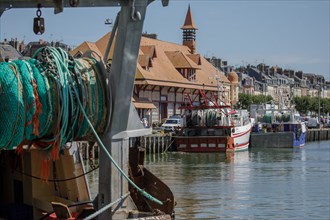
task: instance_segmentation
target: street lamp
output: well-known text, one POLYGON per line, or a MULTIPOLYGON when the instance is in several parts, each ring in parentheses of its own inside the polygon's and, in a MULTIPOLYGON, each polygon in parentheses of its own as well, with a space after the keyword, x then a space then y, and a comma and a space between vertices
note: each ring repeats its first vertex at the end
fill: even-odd
POLYGON ((318 94, 318 111, 319 125, 321 122, 320 109, 320 97, 321 89, 319 89, 318 94))
POLYGON ((318 91, 318 121, 320 126, 321 122, 320 109, 321 108, 320 105, 320 97, 321 95, 322 85, 320 84, 317 85, 318 91))

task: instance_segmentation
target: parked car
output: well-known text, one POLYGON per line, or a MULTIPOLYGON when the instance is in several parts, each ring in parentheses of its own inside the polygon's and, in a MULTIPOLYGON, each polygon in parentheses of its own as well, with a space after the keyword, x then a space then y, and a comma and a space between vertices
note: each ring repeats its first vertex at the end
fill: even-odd
POLYGON ((321 122, 324 128, 329 128, 330 126, 330 116, 329 118, 325 117, 323 117, 322 119, 321 117, 321 122))
POLYGON ((310 128, 317 128, 318 126, 318 119, 316 118, 309 118, 307 122, 307 127, 310 128))
POLYGON ((177 130, 181 129, 183 124, 183 121, 181 117, 172 117, 168 118, 162 125, 161 128, 166 132, 175 132, 177 130))

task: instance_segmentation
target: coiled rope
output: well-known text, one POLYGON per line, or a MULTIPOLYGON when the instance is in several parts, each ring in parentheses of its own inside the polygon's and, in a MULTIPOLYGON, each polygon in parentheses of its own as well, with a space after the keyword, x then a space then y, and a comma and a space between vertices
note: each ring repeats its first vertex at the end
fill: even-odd
POLYGON ((84 58, 75 60, 69 57, 65 51, 59 48, 48 47, 44 47, 35 52, 34 58, 25 61, 21 60, 16 60, 10 63, 0 63, 0 133, 0 149, 12 150, 17 147, 16 151, 21 152, 26 141, 30 144, 46 152, 46 154, 43 166, 42 175, 46 178, 49 173, 47 172, 50 161, 58 159, 60 150, 64 148, 67 142, 82 139, 89 139, 93 140, 92 132, 82 111, 77 102, 78 99, 82 101, 83 109, 87 112, 88 118, 99 133, 103 133, 107 113, 105 101, 105 89, 103 75, 97 61, 93 58, 84 58), (80 93, 75 93, 76 89, 80 93))
POLYGON ((17 61, 10 63, 0 63, 0 121, 6 123, 0 123, 0 149, 12 150, 17 146, 17 152, 21 152, 23 148, 23 140, 29 140, 36 147, 48 153, 43 162, 42 167, 41 178, 47 179, 50 171, 49 167, 51 160, 58 159, 60 151, 66 144, 69 141, 84 139, 94 136, 111 161, 125 179, 131 184, 143 195, 150 200, 162 205, 163 203, 140 188, 130 179, 118 165, 107 150, 99 138, 98 133, 102 133, 106 125, 105 120, 107 116, 105 86, 105 80, 97 61, 93 58, 72 59, 62 48, 44 47, 35 52, 34 58, 26 61, 17 61))
POLYGON ((13 62, 10 66, 6 63, 0 63, 0 115, 0 149, 2 148, 9 149, 13 146, 20 144, 23 138, 24 134, 25 112, 24 108, 23 93, 22 95, 23 86, 21 82, 21 78, 19 74, 17 65, 13 62))

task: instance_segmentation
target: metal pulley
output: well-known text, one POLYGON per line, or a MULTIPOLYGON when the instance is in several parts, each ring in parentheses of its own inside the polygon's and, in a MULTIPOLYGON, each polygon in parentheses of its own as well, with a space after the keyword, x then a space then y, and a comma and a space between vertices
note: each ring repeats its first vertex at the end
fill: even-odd
POLYGON ((169 0, 162 0, 162 4, 164 7, 168 6, 169 2, 169 0))
POLYGON ((41 5, 39 3, 38 7, 38 11, 37 9, 36 16, 38 16, 34 18, 33 29, 33 30, 36 35, 40 35, 44 33, 45 30, 44 19, 41 15, 42 14, 40 9, 41 5))
POLYGON ((80 1, 78 0, 70 0, 69 3, 71 7, 77 7, 79 5, 80 1))

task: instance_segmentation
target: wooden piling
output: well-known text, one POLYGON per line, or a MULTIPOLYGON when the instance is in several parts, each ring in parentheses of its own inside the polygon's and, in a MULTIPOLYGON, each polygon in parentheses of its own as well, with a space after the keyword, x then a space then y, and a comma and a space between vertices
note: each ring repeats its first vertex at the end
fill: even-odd
MULTIPOLYGON (((157 154, 162 153, 167 150, 169 146, 168 146, 171 142, 171 136, 166 134, 160 133, 158 134, 153 134, 141 137, 141 147, 144 147, 145 149, 145 154, 157 154)), ((134 140, 133 139, 132 144, 134 144, 134 140)))
POLYGON ((155 137, 151 137, 153 138, 153 151, 150 153, 155 153, 156 142, 156 138, 155 137))
POLYGON ((326 140, 330 140, 330 128, 323 128, 319 129, 308 129, 306 133, 306 142, 317 141, 326 140))

